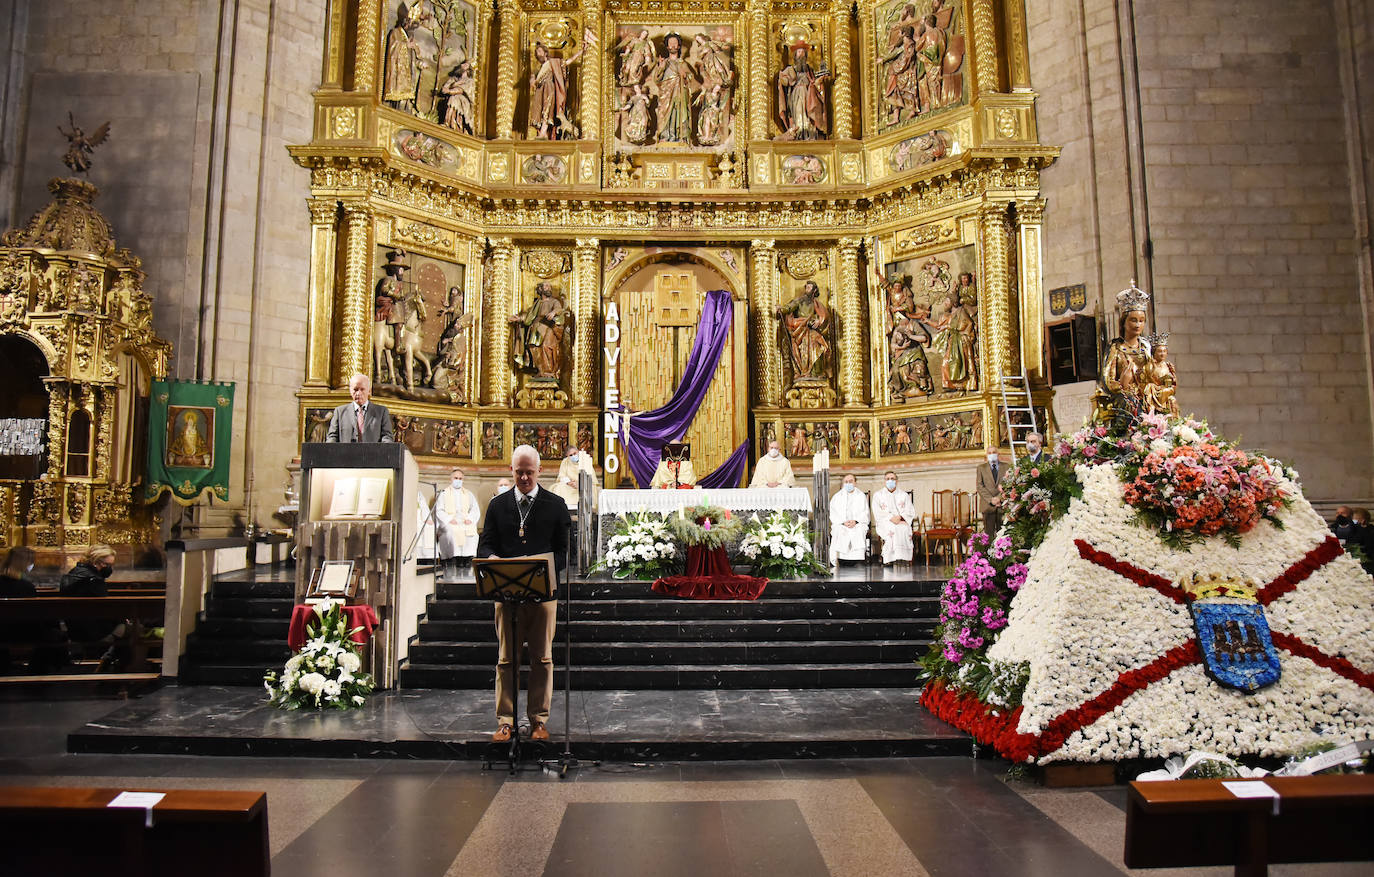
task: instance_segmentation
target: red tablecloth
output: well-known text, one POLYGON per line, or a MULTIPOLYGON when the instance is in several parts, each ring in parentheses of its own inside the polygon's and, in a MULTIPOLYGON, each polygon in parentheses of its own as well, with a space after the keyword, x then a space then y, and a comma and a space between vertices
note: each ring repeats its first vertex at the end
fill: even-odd
MULTIPOLYGON (((343 610, 349 629, 360 628, 351 635, 352 642, 364 645, 370 637, 371 631, 381 623, 371 605, 361 604, 344 606, 343 610)), ((306 629, 309 624, 317 621, 318 617, 313 606, 304 604, 294 606, 288 632, 288 645, 294 651, 298 650, 306 643, 306 629)))
POLYGON ((707 549, 701 546, 689 546, 687 550, 686 575, 660 578, 653 583, 652 590, 665 595, 693 599, 709 599, 754 600, 760 596, 768 582, 767 578, 733 574, 726 551, 722 548, 707 549))

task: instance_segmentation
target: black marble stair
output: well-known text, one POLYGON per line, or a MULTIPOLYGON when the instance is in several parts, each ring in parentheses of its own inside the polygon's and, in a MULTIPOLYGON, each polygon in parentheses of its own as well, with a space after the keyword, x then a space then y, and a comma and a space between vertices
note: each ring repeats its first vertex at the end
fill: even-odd
MULTIPOLYGON (((898 575, 877 569, 858 577, 772 582, 758 601, 696 601, 667 598, 652 592, 648 582, 603 580, 572 583, 572 686, 579 690, 881 688, 914 687, 916 659, 928 648, 938 619, 941 580, 898 575)), ((399 674, 403 688, 490 689, 494 681, 495 645, 491 603, 476 598, 472 582, 440 583, 399 674)), ((556 663, 563 664, 561 629, 556 648, 556 663)), ((561 665, 556 684, 564 684, 561 665)))
POLYGON ((245 575, 240 581, 226 575, 213 583, 195 630, 188 638, 186 652, 182 657, 178 676, 182 683, 224 685, 259 685, 267 669, 280 669, 291 653, 286 643, 294 593, 294 571, 285 567, 250 579, 245 575))

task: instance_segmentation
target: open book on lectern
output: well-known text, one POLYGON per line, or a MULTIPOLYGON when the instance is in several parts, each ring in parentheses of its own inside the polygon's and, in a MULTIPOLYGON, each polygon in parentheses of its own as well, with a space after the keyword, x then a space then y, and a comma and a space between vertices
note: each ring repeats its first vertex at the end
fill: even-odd
POLYGON ((556 595, 557 579, 554 553, 549 552, 541 554, 506 558, 489 557, 473 559, 478 594, 482 597, 498 599, 502 596, 529 601, 548 601, 556 595))

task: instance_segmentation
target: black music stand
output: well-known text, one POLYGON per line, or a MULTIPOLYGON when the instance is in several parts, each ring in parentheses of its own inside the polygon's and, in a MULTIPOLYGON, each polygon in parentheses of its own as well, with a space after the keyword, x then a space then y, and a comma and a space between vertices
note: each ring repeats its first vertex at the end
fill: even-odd
POLYGON ((554 556, 551 552, 546 554, 515 558, 474 558, 474 571, 478 595, 506 605, 507 629, 506 637, 512 651, 508 685, 512 698, 512 731, 507 757, 509 772, 514 775, 520 762, 519 702, 520 648, 518 637, 518 612, 521 605, 556 599, 557 584, 554 556))
POLYGON ((689 443, 666 443, 661 450, 661 459, 666 462, 679 464, 678 468, 673 468, 673 489, 677 489, 679 485, 678 476, 680 472, 680 464, 684 461, 691 461, 691 447, 689 443))

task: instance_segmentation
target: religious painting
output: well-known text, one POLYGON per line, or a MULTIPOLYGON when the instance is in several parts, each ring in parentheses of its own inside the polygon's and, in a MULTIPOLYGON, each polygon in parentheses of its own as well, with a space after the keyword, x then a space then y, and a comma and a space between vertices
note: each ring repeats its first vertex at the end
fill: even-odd
POLYGON ((310 443, 318 443, 326 441, 329 426, 332 419, 333 409, 323 408, 306 408, 303 442, 310 443))
POLYGON ((825 448, 833 455, 839 455, 840 427, 838 421, 822 421, 818 422, 784 422, 783 429, 782 452, 790 458, 798 458, 809 457, 825 448))
POLYGON ((950 414, 919 416, 881 420, 879 424, 879 448, 882 457, 938 452, 979 449, 983 443, 982 435, 983 415, 980 409, 950 414))
POLYGON ((527 89, 523 95, 526 109, 526 140, 576 140, 582 135, 576 120, 578 115, 577 96, 581 91, 579 82, 583 57, 587 51, 596 51, 596 37, 591 28, 581 29, 576 19, 560 16, 531 19, 527 35, 528 43, 525 49, 528 67, 524 80, 527 89))
POLYGON ((527 157, 521 164, 522 177, 526 183, 537 184, 554 184, 564 182, 567 169, 567 163, 563 157, 553 154, 535 154, 527 157))
POLYGON ((778 441, 777 426, 772 422, 762 422, 758 424, 757 434, 758 444, 758 456, 761 457, 766 455, 772 442, 778 441))
POLYGON ((460 421, 439 420, 433 423, 432 449, 434 454, 444 456, 468 458, 472 456, 472 428, 470 422, 460 421))
POLYGON ((679 150, 685 147, 720 152, 733 150, 739 139, 736 129, 741 111, 738 86, 739 74, 735 56, 736 42, 734 27, 728 24, 647 24, 624 22, 617 27, 608 78, 614 79, 612 131, 615 152, 679 150))
POLYGON ((888 152, 888 166, 895 174, 923 167, 937 162, 952 154, 953 134, 946 129, 939 129, 905 139, 893 145, 888 152))
POLYGON ((482 425, 482 433, 480 441, 481 459, 486 460, 505 460, 504 439, 504 428, 502 423, 498 422, 484 421, 482 425))
POLYGON ((412 0, 405 2, 384 5, 382 99, 387 106, 465 134, 476 134, 480 114, 475 103, 480 93, 477 83, 477 51, 478 23, 475 6, 466 0, 412 0))
POLYGON ((577 424, 576 440, 575 443, 581 452, 589 454, 593 454, 595 450, 595 442, 594 423, 583 421, 577 424))
POLYGON ((965 85, 966 31, 959 0, 889 0, 875 9, 874 120, 878 133, 884 133, 966 103, 965 85))
POLYGON ((887 264, 885 276, 878 279, 883 295, 884 334, 887 340, 888 389, 893 402, 972 394, 979 389, 979 360, 977 262, 976 246, 970 245, 957 249, 887 264))
POLYGON ((166 463, 167 467, 214 469, 214 425, 215 411, 213 407, 184 406, 169 405, 167 410, 166 463))
POLYGON ((513 426, 513 436, 515 445, 529 445, 535 448, 543 460, 561 460, 569 443, 569 428, 567 422, 515 422, 513 426))
POLYGON ((853 458, 871 458, 872 450, 871 437, 868 423, 861 421, 849 423, 849 455, 853 458))
POLYGON ((824 182, 827 176, 827 169, 824 160, 813 154, 788 155, 781 161, 781 178, 783 183, 793 185, 814 185, 824 182))
POLYGON ((470 330, 474 319, 466 307, 464 288, 465 266, 381 245, 376 250, 372 344, 372 377, 376 393, 426 401, 464 401, 470 330))
POLYGON ((833 76, 825 59, 818 35, 823 26, 820 22, 789 20, 780 24, 776 38, 782 51, 779 68, 773 78, 774 120, 776 127, 775 141, 784 142, 830 139, 831 123, 829 109, 829 92, 833 76))

